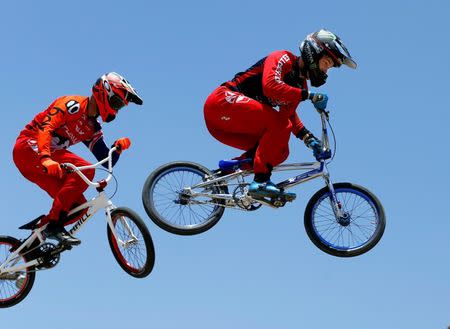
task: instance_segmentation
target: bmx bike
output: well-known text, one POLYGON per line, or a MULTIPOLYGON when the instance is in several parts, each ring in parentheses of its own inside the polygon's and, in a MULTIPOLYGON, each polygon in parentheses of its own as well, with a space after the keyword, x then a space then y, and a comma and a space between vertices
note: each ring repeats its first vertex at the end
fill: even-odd
MULTIPOLYGON (((151 220, 162 229, 175 234, 190 235, 201 233, 213 227, 221 218, 226 207, 246 211, 254 211, 263 206, 279 208, 292 201, 293 197, 281 196, 255 198, 248 194, 248 179, 253 173, 251 166, 252 159, 242 159, 240 160, 223 160, 219 162, 219 169, 211 170, 197 163, 181 161, 173 162, 160 166, 149 175, 143 187, 142 194, 143 205, 151 220)), ((376 196, 364 187, 348 182, 332 183, 328 169, 328 164, 334 157, 336 147, 332 153, 330 146, 327 125, 332 130, 335 146, 337 142, 329 120, 329 110, 318 110, 321 118, 322 131, 321 138, 322 145, 321 152, 316 156, 317 162, 282 164, 273 168, 273 173, 284 171, 303 172, 276 184, 278 188, 284 191, 303 183, 322 176, 326 185, 314 194, 309 201, 304 212, 304 225, 308 236, 319 249, 329 254, 340 257, 350 257, 360 255, 372 249, 382 237, 385 227, 385 214, 382 204, 376 196)))
MULTIPOLYGON (((155 259, 155 251, 151 236, 146 226, 137 213, 127 207, 116 207, 105 193, 104 189, 112 177, 112 152, 117 149, 113 147, 109 152, 108 157, 97 163, 92 165, 77 167, 70 163, 61 164, 62 168, 69 174, 77 174, 91 187, 95 187, 100 194, 91 200, 71 210, 68 214, 68 218, 74 217, 82 211, 87 209, 86 213, 71 226, 69 233, 75 236, 92 216, 100 210, 105 210, 107 225, 107 235, 110 247, 115 258, 123 270, 130 275, 137 278, 143 278, 150 274, 153 268, 155 259), (95 168, 108 161, 108 174, 106 178, 97 182, 91 181, 81 172, 86 169, 95 168)), ((18 229, 31 230, 30 235, 23 241, 10 236, 0 236, 0 308, 10 307, 22 301, 29 293, 33 286, 37 271, 52 268, 59 263, 62 252, 72 249, 72 246, 60 243, 56 245, 46 240, 45 231, 47 224, 40 225, 40 221, 46 216, 41 216, 18 229)))

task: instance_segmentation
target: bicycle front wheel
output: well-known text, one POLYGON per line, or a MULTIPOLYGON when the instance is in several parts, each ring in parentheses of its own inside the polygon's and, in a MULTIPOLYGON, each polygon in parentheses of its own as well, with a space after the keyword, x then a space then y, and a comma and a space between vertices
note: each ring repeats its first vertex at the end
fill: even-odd
POLYGON ((363 187, 349 183, 338 183, 333 184, 337 201, 342 213, 341 219, 336 217, 332 207, 331 194, 328 187, 323 188, 316 193, 309 201, 305 211, 304 220, 305 229, 312 242, 320 249, 325 252, 334 256, 343 257, 351 257, 360 255, 372 249, 379 241, 384 233, 385 225, 385 215, 382 205, 375 195, 363 187))
MULTIPOLYGON (((30 269, 26 269, 19 272, 6 272, 0 275, 0 308, 5 308, 13 306, 20 302, 28 295, 32 288, 35 280, 35 272, 30 269)), ((17 248, 20 244, 20 241, 12 237, 6 236, 0 236, 0 264, 4 263, 12 253, 11 249, 17 248)), ((26 257, 20 255, 10 264, 18 265, 26 263, 27 261, 26 257)))
POLYGON ((214 194, 221 193, 221 187, 214 185, 210 185, 199 188, 192 188, 192 186, 204 182, 211 173, 208 169, 198 164, 190 162, 172 162, 156 169, 147 179, 144 185, 142 193, 142 199, 144 207, 151 220, 161 228, 171 233, 182 235, 191 235, 205 232, 216 224, 224 213, 223 200, 214 198, 214 194))
POLYGON ((109 227, 107 225, 107 231, 108 239, 113 255, 123 270, 130 275, 137 278, 142 278, 148 276, 151 272, 153 268, 155 260, 155 252, 153 242, 150 233, 142 220, 133 210, 123 207, 112 209, 111 216, 113 225, 117 235, 117 240, 109 227))

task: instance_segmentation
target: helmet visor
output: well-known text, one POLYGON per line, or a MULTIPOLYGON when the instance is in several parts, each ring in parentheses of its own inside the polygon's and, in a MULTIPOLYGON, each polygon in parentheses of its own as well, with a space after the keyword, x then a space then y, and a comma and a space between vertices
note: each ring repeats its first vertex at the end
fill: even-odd
POLYGON ((349 52, 339 39, 338 39, 334 41, 336 48, 340 54, 340 56, 339 56, 342 63, 343 64, 351 68, 356 69, 357 65, 357 64, 351 57, 349 52))
POLYGON ((344 58, 343 63, 345 65, 353 69, 356 69, 357 67, 357 63, 350 57, 346 57, 348 58, 344 58))

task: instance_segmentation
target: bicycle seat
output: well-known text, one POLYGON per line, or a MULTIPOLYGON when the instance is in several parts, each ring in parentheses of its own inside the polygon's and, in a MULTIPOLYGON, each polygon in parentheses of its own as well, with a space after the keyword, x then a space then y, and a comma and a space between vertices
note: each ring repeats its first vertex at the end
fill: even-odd
POLYGON ((251 169, 251 164, 253 160, 254 159, 248 158, 244 159, 234 160, 220 160, 219 163, 219 169, 227 171, 234 170, 232 171, 242 168, 244 164, 250 164, 250 168, 247 169, 251 169))
POLYGON ((19 229, 30 230, 32 230, 38 227, 38 225, 39 221, 45 217, 45 215, 42 215, 37 218, 19 227, 19 229))

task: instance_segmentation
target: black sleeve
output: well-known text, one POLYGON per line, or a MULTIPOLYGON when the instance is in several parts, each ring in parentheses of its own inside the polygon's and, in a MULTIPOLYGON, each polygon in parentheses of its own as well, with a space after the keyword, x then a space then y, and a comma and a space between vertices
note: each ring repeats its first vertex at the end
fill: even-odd
POLYGON ((305 127, 304 127, 297 133, 296 137, 302 140, 304 140, 305 136, 309 134, 311 134, 311 132, 305 127))
MULTIPOLYGON (((100 161, 104 159, 108 156, 109 150, 110 150, 106 144, 103 138, 99 138, 92 146, 90 142, 91 141, 85 141, 83 142, 91 151, 97 160, 100 161)), ((114 166, 118 160, 120 156, 115 150, 112 155, 112 165, 114 166)), ((103 167, 108 168, 108 163, 106 162, 102 164, 103 167)))

